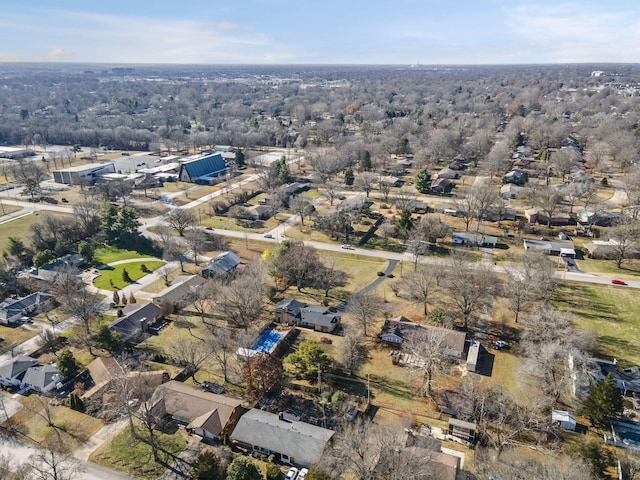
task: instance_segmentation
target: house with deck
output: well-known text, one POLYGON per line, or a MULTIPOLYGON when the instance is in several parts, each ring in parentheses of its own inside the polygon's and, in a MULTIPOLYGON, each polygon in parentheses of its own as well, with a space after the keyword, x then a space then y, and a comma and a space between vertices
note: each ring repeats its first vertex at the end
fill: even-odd
POLYGON ((333 332, 339 324, 341 319, 341 314, 332 311, 327 307, 312 305, 292 299, 283 299, 275 308, 275 321, 283 324, 308 328, 318 331, 329 333, 333 332))

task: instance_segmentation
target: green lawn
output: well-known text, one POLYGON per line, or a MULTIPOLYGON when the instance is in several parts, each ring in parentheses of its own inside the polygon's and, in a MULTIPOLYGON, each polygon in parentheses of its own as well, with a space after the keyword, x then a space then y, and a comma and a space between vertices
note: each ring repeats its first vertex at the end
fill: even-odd
MULTIPOLYGON (((0 224, 0 252, 5 251, 8 247, 8 237, 17 237, 22 239, 27 247, 30 245, 31 230, 31 226, 37 223, 41 220, 42 216, 39 212, 36 214, 30 214, 5 223, 0 224)), ((64 214, 51 215, 56 217, 64 216, 64 214)), ((51 216, 50 212, 46 214, 51 216)))
POLYGON ((554 297, 554 302, 558 308, 574 314, 577 326, 582 329, 592 331, 598 336, 598 346, 597 355, 616 358, 624 367, 640 364, 640 346, 636 340, 640 334, 640 297, 635 290, 622 287, 567 284, 560 287, 554 297))
MULTIPOLYGON (((90 461, 118 471, 124 472, 145 479, 155 479, 164 473, 167 464, 171 464, 176 456, 186 447, 186 439, 178 432, 172 435, 156 432, 161 448, 159 454, 162 463, 154 462, 152 451, 148 444, 135 439, 131 435, 129 427, 121 432, 96 450, 90 457, 90 461)), ((143 434, 140 425, 137 433, 143 434)))
POLYGON ((107 264, 118 261, 137 258, 153 258, 154 256, 149 253, 145 253, 132 250, 120 249, 113 246, 104 246, 97 249, 94 256, 97 263, 100 264, 107 264))
POLYGON ((100 270, 100 276, 94 280, 94 286, 100 289, 112 290, 115 288, 120 290, 131 283, 125 282, 122 277, 123 271, 126 269, 131 280, 135 282, 149 273, 141 271, 141 266, 145 265, 149 271, 153 271, 164 265, 164 261, 153 260, 151 261, 143 261, 127 263, 105 268, 100 270))

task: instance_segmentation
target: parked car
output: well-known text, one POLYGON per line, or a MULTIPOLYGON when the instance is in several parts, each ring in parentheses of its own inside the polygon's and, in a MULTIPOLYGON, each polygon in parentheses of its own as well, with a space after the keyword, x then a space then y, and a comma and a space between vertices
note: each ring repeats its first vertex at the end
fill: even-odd
POLYGON ((61 197, 61 201, 64 203, 68 203, 68 200, 67 199, 63 197, 62 199, 61 197))
POLYGON ((265 234, 264 237, 265 238, 269 239, 273 239, 274 238, 273 235, 269 234, 265 234))
POLYGON ((210 226, 207 226, 206 225, 205 230, 209 230, 210 231, 214 229, 210 226))
POLYGON ((147 163, 145 162, 139 162, 141 163, 137 163, 136 166, 136 167, 140 167, 145 165, 147 163))
POLYGON ((297 480, 299 472, 299 471, 297 468, 293 467, 291 467, 287 473, 285 479, 286 480, 297 480))
POLYGON ((611 282, 612 284, 619 285, 627 285, 627 283, 625 281, 617 279, 612 279, 611 282))
POLYGON ((342 245, 341 246, 342 249, 346 249, 350 250, 354 248, 349 244, 344 244, 342 245))
POLYGON ((502 340, 497 340, 499 341, 496 341, 493 347, 497 350, 500 350, 507 347, 508 346, 507 342, 506 342, 502 340))
POLYGON ((299 473, 297 479, 298 480, 304 480, 309 472, 308 469, 304 468, 302 468, 299 473))

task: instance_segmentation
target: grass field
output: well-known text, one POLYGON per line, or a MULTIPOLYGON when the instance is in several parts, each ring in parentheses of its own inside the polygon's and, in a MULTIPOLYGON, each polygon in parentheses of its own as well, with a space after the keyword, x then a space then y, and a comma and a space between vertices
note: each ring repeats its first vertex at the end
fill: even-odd
MULTIPOLYGON (((90 456, 90 461, 117 471, 124 472, 145 479, 157 479, 166 469, 166 465, 170 465, 174 459, 186 447, 186 441, 183 435, 179 432, 170 435, 155 431, 159 443, 161 447, 159 453, 161 463, 154 462, 152 451, 148 444, 133 438, 129 429, 127 428, 101 446, 90 456)), ((138 433, 143 434, 141 430, 139 426, 138 433)))
POLYGON ((118 261, 139 258, 153 258, 153 255, 132 250, 120 249, 113 246, 106 246, 98 248, 95 252, 94 257, 98 264, 107 264, 118 261))
POLYGON ((18 345, 32 338, 38 334, 38 332, 33 330, 28 329, 23 326, 12 328, 4 326, 0 326, 0 351, 4 352, 13 346, 18 345))
POLYGON ((640 334, 640 298, 635 290, 609 286, 567 284, 561 286, 554 296, 554 302, 559 309, 575 314, 575 324, 582 329, 594 332, 598 337, 598 349, 595 353, 600 356, 617 358, 622 366, 626 367, 640 364, 640 346, 636 340, 640 334))
POLYGON ((108 290, 121 289, 131 284, 123 280, 122 276, 125 269, 126 269, 132 281, 136 281, 164 265, 166 262, 156 260, 133 262, 111 266, 99 270, 100 276, 94 279, 93 283, 96 288, 108 290), (142 265, 146 266, 149 271, 142 271, 142 265))
MULTIPOLYGON (((0 224, 0 252, 5 251, 8 247, 8 237, 17 237, 22 239, 26 246, 30 245, 31 230, 31 226, 39 222, 42 218, 39 213, 33 214, 34 213, 0 224)), ((63 216, 65 214, 55 214, 54 217, 63 216)), ((48 215, 52 215, 49 212, 48 215)))

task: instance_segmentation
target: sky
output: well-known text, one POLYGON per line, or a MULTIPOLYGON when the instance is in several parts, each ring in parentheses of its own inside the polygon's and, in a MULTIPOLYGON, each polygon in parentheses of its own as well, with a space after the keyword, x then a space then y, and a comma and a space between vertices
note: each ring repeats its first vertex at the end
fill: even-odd
POLYGON ((127 0, 92 1, 85 0, 0 0, 0 62, 163 63, 186 64, 451 64, 640 63, 640 0, 524 0, 127 0))

